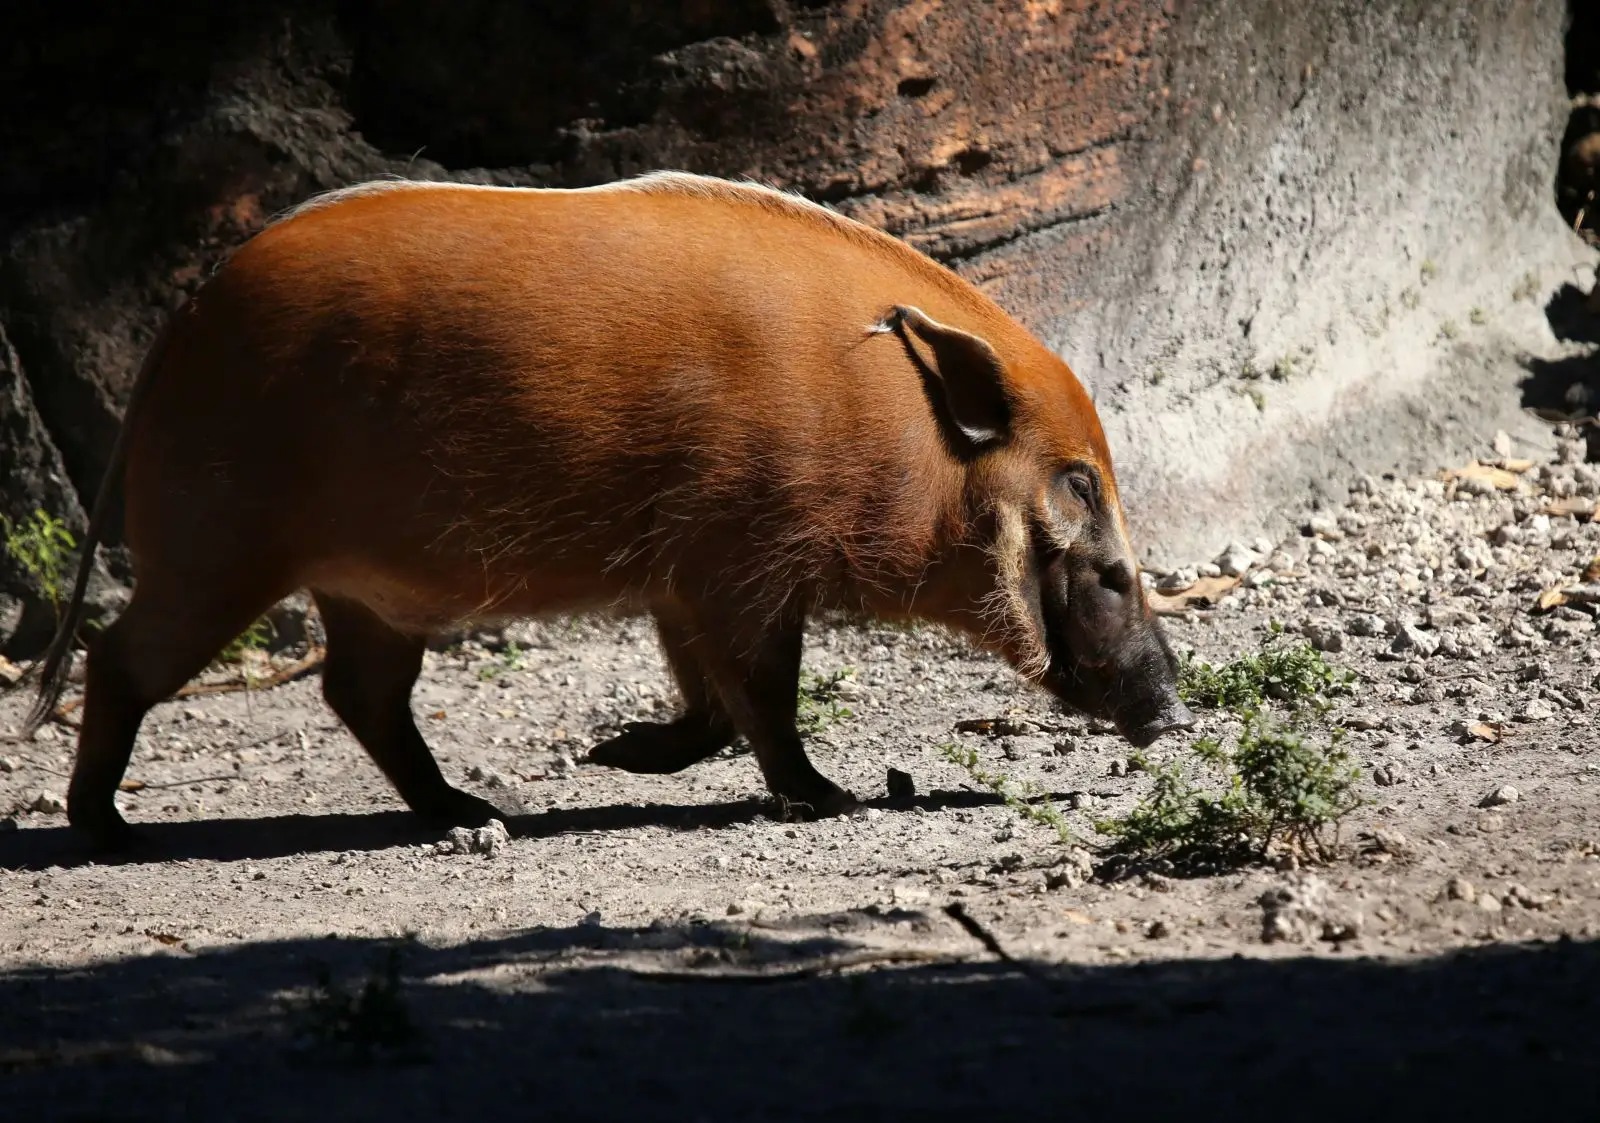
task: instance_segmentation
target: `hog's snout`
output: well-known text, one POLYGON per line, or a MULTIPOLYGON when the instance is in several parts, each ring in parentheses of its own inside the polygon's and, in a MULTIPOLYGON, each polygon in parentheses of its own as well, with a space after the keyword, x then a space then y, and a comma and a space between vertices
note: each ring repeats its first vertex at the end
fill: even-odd
POLYGON ((1149 712, 1137 716, 1132 720, 1117 719, 1118 730, 1135 748, 1142 749, 1148 747, 1166 733, 1192 729, 1196 723, 1195 717, 1182 700, 1174 694, 1149 712))

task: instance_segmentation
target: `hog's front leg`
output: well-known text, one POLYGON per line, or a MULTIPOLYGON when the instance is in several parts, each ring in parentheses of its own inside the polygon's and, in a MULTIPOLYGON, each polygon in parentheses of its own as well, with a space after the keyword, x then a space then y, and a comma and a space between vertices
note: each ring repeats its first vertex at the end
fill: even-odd
POLYGON ((805 616, 795 611, 774 616, 762 612, 730 613, 723 609, 695 612, 696 624, 689 648, 700 663, 738 732, 750 743, 770 791, 786 805, 790 814, 802 818, 819 818, 852 813, 861 807, 853 795, 818 772, 807 757, 795 722, 805 616), (760 620, 759 625, 744 624, 743 620, 760 620))

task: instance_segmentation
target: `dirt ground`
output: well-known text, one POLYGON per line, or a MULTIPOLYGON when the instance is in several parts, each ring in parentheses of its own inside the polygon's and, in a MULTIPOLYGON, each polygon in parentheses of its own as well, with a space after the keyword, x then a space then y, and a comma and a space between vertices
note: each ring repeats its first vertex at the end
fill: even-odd
MULTIPOLYGON (((67 727, 1 747, 0 920, 0 1090, 14 1119, 451 1119, 547 1108, 566 1118, 1000 1118, 1100 1108, 1127 1115, 1492 1118, 1536 1109, 1600 1119, 1600 750, 1594 725, 1600 644, 1593 601, 1600 524, 1583 518, 1600 486, 1576 439, 1539 449, 1483 448, 1504 467, 1440 480, 1362 480, 1345 508, 1321 512, 1291 540, 1238 545, 1244 584, 1168 620, 1174 646, 1216 661, 1261 647, 1276 620, 1361 677, 1328 718, 1348 728, 1368 803, 1345 825, 1345 856, 1320 870, 1247 869, 1208 878, 1095 878, 1085 851, 1018 817, 936 750, 944 742, 972 744, 987 768, 1052 794, 1087 843, 1096 818, 1123 813, 1150 788, 1121 743, 1024 688, 1005 667, 936 632, 841 626, 815 629, 805 664, 815 676, 850 670, 810 747, 820 768, 870 803, 863 816, 812 823, 777 822, 750 755, 736 750, 675 777, 630 776, 581 762, 588 747, 626 722, 672 709, 674 697, 645 622, 549 622, 430 654, 414 707, 448 777, 503 807, 511 839, 483 854, 420 829, 321 700, 315 677, 267 690, 174 700, 148 719, 121 803, 148 845, 126 861, 93 861, 71 834, 57 804, 73 752, 67 727), (1309 900, 1281 939, 1265 940, 1263 894, 1282 888, 1309 900), (375 978, 365 1016, 339 1032, 338 993, 375 978), (886 796, 889 768, 910 774, 916 795, 886 796), (1001 954, 945 911, 957 904, 1001 954), (955 727, 981 718, 1009 720, 985 734, 955 727)), ((0 729, 14 728, 28 699, 0 693, 0 729)), ((1206 711, 1201 733, 1237 730, 1236 719, 1206 711)), ((1170 759, 1187 743, 1168 737, 1152 755, 1170 759)))

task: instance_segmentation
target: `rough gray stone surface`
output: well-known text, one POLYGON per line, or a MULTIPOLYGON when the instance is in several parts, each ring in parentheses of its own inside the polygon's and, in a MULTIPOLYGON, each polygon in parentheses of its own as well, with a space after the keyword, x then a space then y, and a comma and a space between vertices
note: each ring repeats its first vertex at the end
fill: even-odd
POLYGON ((1357 472, 1408 471, 1458 454, 1503 426, 1526 440, 1538 431, 1518 416, 1518 389, 1506 380, 1504 355, 1559 353, 1542 311, 1543 295, 1594 259, 1554 211, 1550 183, 1567 107, 1562 82, 1564 4, 1462 1, 1287 5, 1259 2, 1195 5, 1179 22, 1183 47, 1173 52, 1171 117, 1145 150, 1133 180, 1147 184, 1145 199, 1128 203, 1102 256, 1077 275, 1086 308, 1065 301, 1061 313, 1037 325, 1096 384, 1139 544, 1171 563, 1208 555, 1241 533, 1281 529, 1310 500, 1336 501, 1357 472), (1513 296, 1529 273, 1539 298, 1513 296))

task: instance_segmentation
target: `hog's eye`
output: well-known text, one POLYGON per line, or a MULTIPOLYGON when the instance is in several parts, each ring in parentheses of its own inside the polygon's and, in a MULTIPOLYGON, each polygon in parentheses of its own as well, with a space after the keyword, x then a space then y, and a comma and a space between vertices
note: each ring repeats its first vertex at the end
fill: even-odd
POLYGON ((1091 473, 1082 469, 1069 469, 1062 473, 1062 481, 1082 503, 1092 510, 1096 506, 1098 491, 1097 482, 1091 473))

